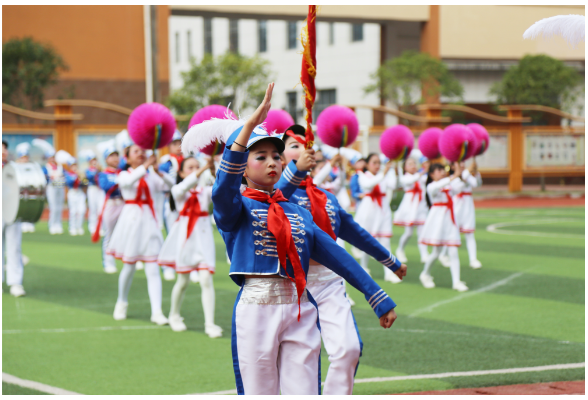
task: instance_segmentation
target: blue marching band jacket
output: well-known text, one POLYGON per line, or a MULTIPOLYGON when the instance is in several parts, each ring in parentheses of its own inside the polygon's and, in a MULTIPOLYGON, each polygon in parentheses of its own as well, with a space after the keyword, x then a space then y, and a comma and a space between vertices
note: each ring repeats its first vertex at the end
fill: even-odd
POLYGON ((350 189, 352 198, 357 202, 361 200, 359 196, 362 192, 360 187, 359 184, 359 174, 357 173, 351 177, 350 182, 350 189))
MULTIPOLYGON (((98 183, 99 187, 107 193, 111 188, 117 184, 118 175, 119 171, 107 167, 104 171, 98 174, 98 183)), ((119 187, 115 188, 110 195, 110 199, 118 198, 122 198, 119 187)))
MULTIPOLYGON (((270 204, 261 202, 242 196, 240 190, 242 177, 246 167, 249 152, 235 152, 225 148, 212 193, 212 199, 214 206, 214 217, 218 228, 225 242, 231 263, 230 276, 240 287, 244 282, 244 275, 279 275, 287 278, 286 272, 279 263, 274 236, 267 229, 267 215, 270 204)), ((304 208, 289 202, 280 203, 291 224, 292 234, 305 274, 308 273, 309 262, 311 258, 329 268, 349 282, 354 287, 363 293, 379 318, 397 306, 371 277, 362 269, 352 257, 314 223, 312 215, 304 208)), ((289 182, 281 186, 283 194, 287 199, 292 196, 298 187, 297 182, 289 182)), ((294 277, 293 266, 287 261, 287 272, 289 276, 294 277)))
MULTIPOLYGON (((400 268, 401 263, 370 234, 358 224, 354 220, 352 216, 342 209, 335 195, 321 188, 317 188, 327 195, 327 201, 326 208, 334 234, 355 247, 371 256, 386 267, 390 269, 394 272, 400 268)), ((291 202, 305 208, 310 212, 311 208, 310 202, 305 189, 297 186, 306 178, 307 171, 299 171, 296 166, 296 162, 293 160, 288 164, 275 188, 281 190, 286 198, 291 202), (285 193, 290 193, 289 186, 295 185, 296 189, 291 197, 285 193)))
POLYGON ((90 186, 99 184, 98 183, 98 177, 99 173, 98 169, 94 168, 87 168, 85 172, 86 179, 88 180, 88 185, 90 186))

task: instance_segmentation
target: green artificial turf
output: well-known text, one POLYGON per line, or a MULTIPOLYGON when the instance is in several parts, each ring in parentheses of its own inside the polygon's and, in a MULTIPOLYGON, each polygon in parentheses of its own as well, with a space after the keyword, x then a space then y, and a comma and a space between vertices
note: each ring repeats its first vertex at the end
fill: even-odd
MULTIPOLYGON (((398 319, 391 330, 383 330, 370 307, 359 292, 348 285, 349 294, 357 304, 353 309, 364 345, 357 379, 463 371, 489 370, 584 362, 585 307, 584 207, 538 209, 478 209, 476 238, 482 269, 470 269, 465 245, 459 249, 463 279, 471 289, 465 294, 451 290, 450 270, 437 263, 431 269, 437 288, 426 290, 417 279, 422 269, 414 237, 407 246, 408 275, 402 284, 384 283, 382 266, 372 260, 369 266, 375 279, 397 303, 398 319), (487 232, 486 226, 507 222, 509 234, 487 232)), ((114 322, 112 314, 117 295, 118 275, 107 275, 102 270, 99 245, 91 243, 89 236, 48 235, 46 223, 38 223, 36 232, 23 234, 23 252, 31 259, 25 270, 26 297, 15 299, 3 288, 3 371, 14 376, 85 394, 187 394, 229 390, 235 388, 230 345, 231 314, 238 288, 229 277, 222 238, 216 233, 217 272, 214 276, 216 295, 216 323, 224 329, 224 338, 212 339, 205 335, 199 284, 190 284, 182 310, 189 331, 178 333, 151 323, 145 273, 136 271, 129 299, 128 320, 114 322)), ((469 387, 584 379, 584 368, 510 374, 397 381, 355 384, 354 394, 382 394, 469 387)), ((39 394, 35 391, 3 383, 3 394, 39 394)), ((168 313, 173 282, 163 281, 163 309, 168 313)), ((392 252, 396 249, 403 228, 393 227, 392 252)), ((322 349, 322 376, 324 381, 328 367, 328 356, 322 349)))

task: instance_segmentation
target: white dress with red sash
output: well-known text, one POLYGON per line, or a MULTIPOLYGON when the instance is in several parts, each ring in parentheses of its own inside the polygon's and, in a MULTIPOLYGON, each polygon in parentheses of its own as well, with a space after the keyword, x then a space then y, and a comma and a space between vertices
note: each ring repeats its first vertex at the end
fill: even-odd
POLYGON ((118 185, 125 203, 117 222, 108 246, 107 254, 112 255, 126 263, 134 263, 138 261, 149 262, 156 262, 163 242, 163 237, 156 216, 151 193, 164 190, 166 184, 160 176, 153 172, 147 173, 145 167, 141 166, 135 169, 130 168, 126 171, 122 171, 118 176, 118 185))
POLYGON ((460 180, 454 184, 450 184, 450 178, 444 178, 438 181, 430 183, 427 187, 427 191, 432 204, 419 237, 419 243, 432 246, 454 246, 459 247, 461 244, 459 228, 456 221, 454 207, 452 197, 461 191, 463 184, 459 185, 460 180))
POLYGON ((426 182, 426 176, 422 176, 419 174, 413 174, 405 173, 400 179, 400 183, 403 187, 405 193, 399 207, 394 214, 394 225, 403 226, 423 225, 425 221, 428 211, 428 209, 425 198, 424 185, 423 181, 426 182))
POLYGON ((396 176, 391 169, 385 177, 382 172, 375 175, 368 171, 358 177, 358 182, 360 187, 365 196, 357 207, 357 211, 355 217, 357 223, 374 237, 392 237, 392 226, 393 220, 390 205, 392 193, 396 186, 396 176))
POLYGON ((463 190, 454 196, 454 203, 456 219, 461 233, 474 233, 476 224, 475 217, 475 209, 472 194, 472 189, 481 185, 481 178, 479 173, 475 177, 471 175, 469 170, 465 169, 462 174, 462 179, 464 183, 463 190))
POLYGON ((171 190, 176 206, 176 210, 179 210, 179 218, 173 225, 162 247, 158 260, 159 265, 173 267, 179 273, 188 273, 194 270, 207 269, 213 274, 215 270, 215 246, 213 232, 210 218, 208 211, 212 193, 212 186, 196 186, 198 182, 195 172, 188 176, 180 183, 173 186, 171 190))

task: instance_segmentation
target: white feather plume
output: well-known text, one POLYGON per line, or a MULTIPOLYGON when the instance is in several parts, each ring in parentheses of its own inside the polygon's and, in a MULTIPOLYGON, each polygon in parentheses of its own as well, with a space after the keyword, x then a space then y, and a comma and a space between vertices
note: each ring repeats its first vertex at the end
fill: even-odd
POLYGON ((36 138, 32 140, 32 145, 39 148, 43 151, 44 155, 49 156, 50 153, 52 155, 55 154, 55 149, 48 141, 36 138))
POLYGON ((208 145, 216 141, 225 143, 234 131, 241 127, 245 124, 246 120, 242 119, 237 120, 232 118, 222 119, 214 118, 193 126, 187 131, 182 140, 181 149, 185 157, 192 153, 196 153, 208 145))
POLYGON ((55 155, 55 159, 56 163, 61 164, 68 164, 68 162, 74 157, 66 151, 64 150, 59 150, 55 155))
POLYGON ((89 160, 88 161, 94 158, 96 158, 96 155, 93 150, 89 149, 83 149, 78 153, 78 157, 85 160, 89 160))
POLYGON ((585 16, 581 15, 572 15, 560 15, 543 19, 536 22, 524 32, 523 37, 525 39, 534 39, 541 35, 545 39, 553 38, 552 37, 560 34, 570 45, 575 46, 585 40, 585 16))
POLYGON ((99 155, 102 156, 107 149, 112 148, 116 148, 116 143, 115 139, 111 139, 109 140, 97 143, 96 146, 99 155))
POLYGON ((121 154, 123 150, 127 147, 128 143, 133 143, 127 130, 128 129, 124 129, 116 135, 115 139, 117 148, 121 154))
POLYGON ((18 144, 15 149, 18 155, 19 154, 25 154, 25 155, 29 153, 30 145, 28 142, 25 142, 18 144))

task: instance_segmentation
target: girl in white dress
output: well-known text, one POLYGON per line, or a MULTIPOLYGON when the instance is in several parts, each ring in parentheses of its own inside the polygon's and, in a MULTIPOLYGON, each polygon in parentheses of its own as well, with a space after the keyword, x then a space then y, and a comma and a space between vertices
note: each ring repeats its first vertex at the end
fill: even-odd
POLYGON ((191 271, 197 271, 201 287, 205 324, 205 332, 209 337, 214 338, 222 336, 222 328, 214 324, 215 296, 212 276, 215 271, 215 246, 212 228, 208 208, 211 202, 212 186, 207 185, 205 171, 214 167, 214 159, 210 159, 207 164, 200 168, 197 159, 190 157, 181 162, 177 176, 177 184, 171 188, 170 206, 171 210, 179 212, 179 218, 172 226, 170 232, 165 241, 158 259, 159 264, 175 268, 177 275, 177 280, 172 291, 169 320, 170 326, 174 331, 183 331, 187 329, 180 314, 181 305, 190 280, 191 271))
MULTIPOLYGON (((404 168, 405 173, 400 177, 399 182, 404 190, 404 195, 399 207, 394 214, 394 225, 400 226, 404 226, 405 230, 399 241, 399 245, 395 253, 399 261, 404 262, 408 262, 404 249, 408 241, 412 236, 415 226, 417 230, 417 236, 420 236, 428 211, 424 190, 426 182, 427 176, 424 171, 418 173, 416 161, 412 158, 408 158, 404 164, 404 168)), ((426 262, 428 255, 427 245, 418 244, 421 257, 421 262, 426 262)))
MULTIPOLYGON (((380 157, 374 153, 367 157, 367 163, 365 173, 359 176, 358 182, 361 190, 365 195, 358 206, 355 217, 355 221, 363 228, 373 236, 388 250, 390 250, 390 239, 393 235, 392 230, 393 219, 390 204, 392 197, 392 192, 396 187, 396 175, 390 161, 385 165, 383 171, 380 171, 381 164, 380 157)), ((384 279, 393 283, 398 283, 403 282, 392 271, 384 267, 385 277, 384 279)), ((361 265, 365 270, 369 272, 368 266, 369 256, 364 253, 361 257, 361 265)))
POLYGON ((440 164, 432 164, 429 170, 426 189, 426 200, 430 209, 424 224, 422 232, 419 238, 419 244, 433 246, 433 250, 426 262, 423 271, 420 275, 420 280, 425 288, 434 288, 435 285, 429 271, 432 265, 439 256, 442 246, 447 246, 450 259, 450 268, 454 289, 461 292, 469 290, 467 286, 460 279, 460 263, 458 255, 458 248, 461 244, 459 229, 455 217, 452 196, 460 192, 463 187, 463 183, 460 179, 462 170, 460 165, 456 162, 454 174, 448 177, 444 166, 440 164), (456 180, 460 181, 451 183, 456 180))
POLYGON ((107 253, 121 260, 124 264, 119 277, 119 292, 113 315, 115 320, 127 319, 128 295, 135 270, 135 264, 140 261, 144 263, 152 312, 151 321, 159 325, 164 325, 169 322, 162 312, 162 285, 159 266, 157 260, 163 241, 162 235, 156 215, 151 193, 165 190, 167 186, 171 187, 171 182, 166 182, 157 168, 155 155, 146 156, 146 151, 136 145, 132 145, 126 150, 127 162, 130 167, 118 175, 118 185, 125 203, 115 227, 109 242, 107 253))
POLYGON ((477 269, 482 267, 481 263, 477 258, 477 247, 474 235, 475 229, 475 213, 474 202, 472 196, 472 189, 480 186, 482 182, 480 174, 477 170, 477 166, 474 161, 471 167, 471 171, 464 168, 461 177, 464 183, 463 190, 454 197, 455 211, 456 217, 460 230, 460 232, 464 234, 471 268, 477 269))

